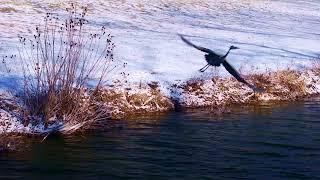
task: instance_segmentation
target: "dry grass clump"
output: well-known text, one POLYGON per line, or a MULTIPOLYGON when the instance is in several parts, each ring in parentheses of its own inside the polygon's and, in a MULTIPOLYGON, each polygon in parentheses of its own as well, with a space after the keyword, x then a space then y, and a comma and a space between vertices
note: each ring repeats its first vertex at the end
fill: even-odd
POLYGON ((284 70, 282 71, 274 72, 270 72, 263 74, 257 74, 249 75, 248 77, 257 87, 265 89, 265 92, 262 94, 267 94, 274 99, 291 100, 293 100, 300 97, 304 97, 307 93, 307 86, 305 82, 304 78, 302 78, 302 72, 297 71, 293 70, 284 70))
POLYGON ((175 86, 175 91, 178 91, 179 97, 174 98, 179 101, 179 105, 183 107, 212 107, 212 109, 222 108, 222 111, 226 107, 232 104, 254 103, 258 101, 281 100, 295 100, 299 98, 302 98, 315 93, 319 93, 320 87, 318 84, 320 81, 320 76, 316 74, 317 68, 310 70, 307 69, 302 71, 290 70, 286 70, 275 72, 271 72, 248 75, 246 79, 257 87, 266 90, 261 93, 255 93, 245 85, 237 81, 233 78, 218 78, 216 77, 210 80, 192 79, 184 83, 175 86))
POLYGON ((281 86, 287 90, 288 90, 288 93, 284 91, 281 92, 285 92, 285 95, 294 94, 297 96, 304 96, 306 93, 306 85, 304 81, 301 77, 301 73, 291 70, 286 70, 288 71, 283 71, 276 73, 276 77, 280 86, 281 86))
POLYGON ((256 73, 258 74, 254 74, 247 76, 248 80, 249 78, 251 82, 254 82, 254 84, 257 88, 262 89, 263 89, 267 92, 271 90, 271 85, 270 87, 271 81, 271 74, 269 73, 264 74, 262 73, 256 73))
POLYGON ((205 80, 196 81, 198 80, 192 79, 190 83, 189 81, 177 87, 181 88, 181 97, 179 97, 179 102, 181 106, 186 107, 210 107, 223 108, 228 105, 242 103, 248 101, 251 97, 252 92, 250 92, 249 88, 244 88, 236 81, 232 79, 228 79, 218 78, 214 77, 216 78, 203 81, 205 80))
POLYGON ((111 115, 113 119, 117 119, 129 116, 147 113, 145 114, 156 112, 167 111, 174 108, 174 106, 170 99, 164 95, 156 84, 150 84, 143 87, 134 86, 130 88, 116 87, 108 88, 104 88, 98 91, 95 95, 96 101, 105 105, 111 108, 111 115))
POLYGON ((88 21, 85 19, 87 8, 81 6, 82 12, 78 14, 76 5, 71 4, 71 7, 66 9, 68 14, 66 19, 61 20, 58 16, 47 12, 44 24, 40 26, 35 27, 35 33, 31 39, 20 37, 21 46, 19 49, 19 54, 23 64, 24 80, 24 89, 21 97, 25 107, 24 116, 43 123, 47 124, 53 121, 62 121, 66 123, 82 123, 94 120, 105 118, 109 116, 107 107, 102 106, 94 101, 93 95, 102 85, 108 72, 114 68, 112 64, 113 60, 113 52, 114 46, 111 35, 106 33, 105 26, 98 30, 86 29, 88 21), (95 86, 87 91, 86 87, 91 79, 96 79, 95 86))
POLYGON ((204 80, 197 78, 193 79, 191 79, 186 82, 186 83, 181 85, 180 88, 181 88, 185 91, 187 91, 191 93, 194 93, 199 95, 203 93, 203 89, 202 88, 204 84, 204 80))
POLYGON ((216 82, 216 86, 219 91, 220 91, 220 95, 225 103, 223 104, 236 104, 245 103, 251 101, 254 96, 254 92, 248 87, 247 86, 240 83, 233 78, 223 79, 224 78, 219 78, 216 82))

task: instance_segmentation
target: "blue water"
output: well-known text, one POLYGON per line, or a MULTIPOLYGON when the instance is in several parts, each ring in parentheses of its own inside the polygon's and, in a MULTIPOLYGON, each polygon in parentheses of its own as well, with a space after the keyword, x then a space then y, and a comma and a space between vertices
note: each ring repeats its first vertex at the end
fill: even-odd
POLYGON ((0 154, 0 178, 23 179, 38 179, 42 178, 51 179, 168 179, 320 179, 320 99, 313 99, 308 101, 298 102, 254 105, 243 107, 235 107, 229 113, 218 116, 205 111, 177 112, 151 117, 145 117, 134 120, 110 122, 102 130, 66 137, 52 136, 42 143, 36 142, 24 152, 8 153, 0 154))

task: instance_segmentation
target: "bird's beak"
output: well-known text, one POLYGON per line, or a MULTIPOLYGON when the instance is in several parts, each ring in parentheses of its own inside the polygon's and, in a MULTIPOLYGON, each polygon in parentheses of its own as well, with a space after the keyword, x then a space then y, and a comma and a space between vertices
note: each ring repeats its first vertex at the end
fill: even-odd
POLYGON ((231 46, 230 49, 239 49, 239 48, 235 46, 231 46))

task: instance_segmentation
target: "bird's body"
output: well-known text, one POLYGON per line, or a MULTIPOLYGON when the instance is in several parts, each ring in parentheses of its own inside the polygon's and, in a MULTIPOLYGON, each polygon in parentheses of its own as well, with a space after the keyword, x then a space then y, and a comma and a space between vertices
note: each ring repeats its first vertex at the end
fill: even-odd
POLYGON ((223 59, 217 54, 209 53, 211 54, 205 54, 205 58, 208 64, 212 65, 213 66, 220 66, 223 61, 223 59))
POLYGON ((241 76, 232 65, 229 64, 226 59, 231 50, 235 49, 239 49, 239 48, 231 45, 228 51, 225 55, 220 55, 209 49, 195 45, 193 44, 182 36, 181 37, 181 38, 186 44, 206 53, 205 56, 205 60, 206 60, 208 64, 202 68, 201 67, 200 72, 204 72, 209 66, 213 66, 218 67, 222 64, 229 73, 233 76, 240 82, 244 83, 245 84, 249 87, 255 91, 262 91, 249 83, 243 78, 241 76))

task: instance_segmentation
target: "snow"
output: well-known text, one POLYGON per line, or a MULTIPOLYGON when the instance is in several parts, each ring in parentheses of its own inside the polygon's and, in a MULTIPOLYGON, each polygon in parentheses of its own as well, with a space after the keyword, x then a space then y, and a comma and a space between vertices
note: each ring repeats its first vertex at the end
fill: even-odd
MULTIPOLYGON (((92 26, 106 26, 115 37, 115 58, 122 62, 127 62, 128 66, 119 68, 113 72, 112 78, 121 78, 121 71, 129 73, 128 80, 132 82, 144 82, 157 81, 164 84, 171 84, 178 79, 184 81, 193 77, 200 77, 201 73, 196 71, 205 65, 203 53, 189 47, 180 40, 178 33, 186 35, 189 40, 195 43, 212 49, 223 54, 231 44, 238 46, 240 50, 232 52, 228 58, 231 63, 244 74, 257 69, 261 71, 267 69, 278 70, 290 67, 298 68, 310 65, 310 61, 318 57, 320 48, 320 3, 314 0, 296 1, 277 1, 257 0, 233 1, 220 0, 216 1, 204 0, 191 0, 182 2, 175 0, 150 1, 134 0, 120 2, 114 1, 88 0, 89 10, 88 17, 92 26)), ((41 23, 43 15, 46 11, 62 12, 67 5, 67 1, 46 1, 36 0, 25 2, 21 0, 6 0, 1 4, 0 9, 13 7, 14 11, 1 11, 0 38, 1 55, 14 52, 15 41, 18 34, 28 34, 37 24, 41 23)), ((228 75, 222 67, 219 75, 228 75)), ((208 74, 215 73, 214 68, 210 68, 208 74)))
MULTIPOLYGON (((288 68, 299 69, 312 66, 312 62, 319 59, 320 53, 320 2, 316 0, 293 1, 287 0, 188 0, 181 1, 177 0, 87 0, 77 3, 89 6, 88 19, 92 28, 101 26, 105 26, 112 34, 116 45, 115 52, 115 58, 120 64, 127 63, 126 67, 120 66, 109 75, 111 82, 115 80, 128 81, 128 85, 138 83, 158 82, 161 92, 169 96, 175 96, 180 93, 174 94, 170 90, 173 84, 186 81, 192 78, 209 79, 214 75, 230 77, 223 67, 215 68, 209 68, 204 74, 197 71, 206 64, 204 60, 203 53, 186 45, 177 34, 182 34, 193 43, 206 47, 220 53, 225 53, 231 44, 241 48, 238 50, 234 50, 228 57, 229 62, 244 75, 268 70, 277 71, 288 68), (119 74, 125 71, 127 75, 119 74)), ((30 36, 36 25, 41 23, 46 12, 50 11, 61 14, 68 5, 68 1, 56 0, 1 0, 0 9, 0 57, 17 53, 18 35, 30 36)), ((0 90, 3 91, 20 88, 22 74, 16 62, 9 60, 0 69, 0 90), (10 73, 6 73, 8 69, 12 69, 10 73)), ((209 91, 214 90, 210 83, 204 88, 209 91)), ((315 84, 314 91, 319 93, 320 85, 315 84)), ((5 112, 1 112, 1 116, 10 117, 5 112)), ((189 96, 185 101, 193 101, 189 96)), ((216 98, 223 98, 218 94, 216 98)), ((195 101, 200 100, 194 96, 195 101)), ((313 77, 311 74, 305 77, 313 77)), ((247 93, 247 89, 242 93, 247 93)))
POLYGON ((33 125, 31 123, 26 125, 22 122, 20 117, 18 116, 17 116, 11 112, 0 109, 0 120, 1 118, 0 125, 0 134, 5 133, 19 133, 38 134, 43 134, 48 133, 57 128, 63 125, 62 124, 62 123, 57 122, 47 127, 45 127, 45 125, 41 123, 33 125))

